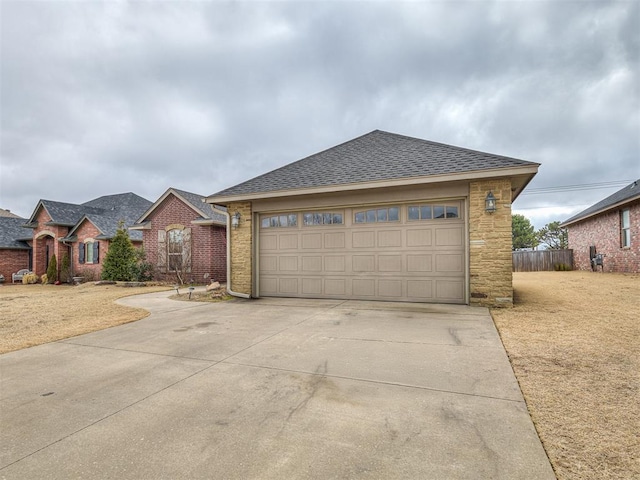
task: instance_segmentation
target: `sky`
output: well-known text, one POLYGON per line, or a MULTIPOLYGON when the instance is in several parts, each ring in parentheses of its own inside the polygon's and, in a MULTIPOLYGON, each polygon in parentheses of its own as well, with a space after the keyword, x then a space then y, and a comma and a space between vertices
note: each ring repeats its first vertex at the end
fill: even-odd
POLYGON ((539 172, 513 206, 514 212, 525 215, 538 229, 548 222, 566 219, 640 178, 640 0, 626 1, 270 1, 59 1, 0 0, 0 206, 28 219, 41 198, 79 204, 104 195, 133 192, 155 202, 170 186, 205 196, 377 129, 539 163, 539 172))

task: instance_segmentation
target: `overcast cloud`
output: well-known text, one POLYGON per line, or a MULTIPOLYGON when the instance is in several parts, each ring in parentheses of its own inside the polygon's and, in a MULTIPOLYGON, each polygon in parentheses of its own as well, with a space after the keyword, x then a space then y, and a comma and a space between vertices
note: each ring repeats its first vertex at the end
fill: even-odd
POLYGON ((1 32, 1 83, 0 206, 28 218, 41 198, 79 204, 102 195, 132 191, 154 202, 169 186, 205 195, 377 129, 541 163, 540 172, 513 206, 540 227, 551 220, 563 220, 625 186, 535 195, 535 188, 640 179, 640 1, 611 2, 559 1, 381 2, 39 2, 2 0, 0 4, 1 32))

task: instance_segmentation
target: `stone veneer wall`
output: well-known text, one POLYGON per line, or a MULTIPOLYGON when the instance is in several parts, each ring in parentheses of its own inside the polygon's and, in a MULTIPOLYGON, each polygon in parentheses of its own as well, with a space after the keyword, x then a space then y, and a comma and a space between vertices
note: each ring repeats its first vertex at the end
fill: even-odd
POLYGON ((495 179, 492 180, 470 182, 469 205, 470 276, 470 305, 475 306, 500 307, 513 306, 512 267, 511 187, 510 179, 495 179), (496 198, 497 209, 495 213, 486 213, 485 208, 485 197, 490 190, 496 198))
POLYGON ((233 216, 237 211, 241 215, 238 228, 231 228, 230 235, 230 257, 229 261, 231 266, 231 289, 236 292, 252 295, 252 252, 253 248, 252 235, 253 230, 252 219, 252 207, 251 202, 235 202, 227 205, 228 213, 233 216))

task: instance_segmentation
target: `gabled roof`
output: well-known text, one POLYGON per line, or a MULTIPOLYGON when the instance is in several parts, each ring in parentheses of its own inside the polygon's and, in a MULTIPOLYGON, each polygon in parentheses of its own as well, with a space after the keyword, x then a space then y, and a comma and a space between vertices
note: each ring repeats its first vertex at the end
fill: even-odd
POLYGON ((74 226, 84 214, 91 212, 94 213, 99 213, 101 209, 90 207, 85 205, 81 205, 55 201, 41 199, 34 210, 28 222, 30 225, 34 225, 40 208, 44 208, 51 218, 51 222, 46 222, 51 225, 74 226))
POLYGON ((369 133, 219 192, 208 197, 206 201, 224 203, 235 200, 280 196, 398 185, 409 183, 426 183, 519 174, 524 176, 514 192, 513 200, 535 174, 539 164, 522 160, 467 149, 376 130, 369 133))
POLYGON ((226 208, 218 205, 214 205, 204 202, 204 196, 174 188, 168 188, 160 198, 154 202, 150 208, 146 210, 143 215, 138 218, 133 228, 134 229, 141 227, 146 223, 152 214, 163 202, 169 195, 173 195, 184 203, 201 217, 195 221, 198 223, 213 223, 222 225, 226 225, 226 215, 224 214, 226 208))
MULTIPOLYGON (((87 209, 87 212, 75 223, 73 228, 68 232, 67 238, 71 238, 85 220, 90 221, 102 234, 97 239, 109 239, 114 237, 121 221, 127 227, 133 225, 142 212, 149 208, 152 203, 144 198, 132 193, 126 193, 100 197, 85 203, 81 205, 87 209)), ((133 231, 129 233, 131 240, 142 241, 142 233, 133 231)))
POLYGON ((581 212, 565 221, 560 226, 566 226, 606 212, 640 199, 640 178, 627 186, 581 212))
POLYGON ((25 241, 29 232, 23 228, 26 221, 26 219, 19 217, 14 217, 0 216, 0 249, 29 249, 30 247, 25 241))

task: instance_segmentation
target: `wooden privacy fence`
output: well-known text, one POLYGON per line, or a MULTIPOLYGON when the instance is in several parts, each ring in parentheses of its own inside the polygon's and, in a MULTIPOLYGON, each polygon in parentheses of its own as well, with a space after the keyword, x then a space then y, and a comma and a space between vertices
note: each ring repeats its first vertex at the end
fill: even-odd
POLYGON ((573 249, 564 249, 562 250, 519 251, 512 252, 513 264, 513 272, 519 272, 543 271, 566 270, 573 270, 573 249))

